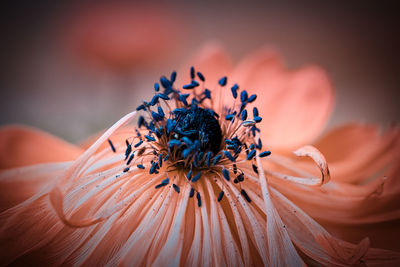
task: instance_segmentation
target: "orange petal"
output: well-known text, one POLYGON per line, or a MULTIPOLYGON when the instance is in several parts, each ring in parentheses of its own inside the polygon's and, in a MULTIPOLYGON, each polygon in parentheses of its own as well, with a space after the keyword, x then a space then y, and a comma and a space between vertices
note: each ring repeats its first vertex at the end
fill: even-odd
POLYGON ((317 142, 315 146, 319 148, 326 158, 329 164, 333 180, 349 183, 365 183, 369 178, 373 178, 386 169, 395 167, 396 164, 400 164, 400 131, 398 127, 393 127, 382 133, 378 127, 374 125, 350 124, 336 129, 329 133, 317 142))
POLYGON ((271 187, 272 198, 284 221, 287 230, 292 240, 301 251, 306 255, 324 265, 344 266, 357 264, 393 266, 397 266, 400 262, 400 253, 396 252, 379 249, 374 249, 369 247, 369 240, 365 238, 356 245, 339 240, 331 235, 316 222, 279 192, 279 191, 271 187))
POLYGON ((80 148, 74 146, 56 137, 49 134, 33 128, 25 126, 12 125, 3 127, 0 130, 0 169, 4 169, 41 163, 67 161, 76 159, 82 152, 80 148))
POLYGON ((278 56, 273 52, 267 49, 262 49, 246 57, 238 66, 234 71, 233 79, 238 82, 241 88, 247 90, 249 94, 257 94, 258 98, 255 103, 258 108, 263 119, 260 124, 263 134, 263 143, 268 144, 268 146, 276 148, 290 149, 295 148, 311 141, 319 134, 326 122, 332 110, 334 101, 334 92, 330 82, 324 70, 316 66, 305 66, 296 70, 288 70, 282 64, 278 56))
POLYGON ((178 81, 185 83, 191 83, 190 74, 190 67, 194 66, 196 72, 198 71, 202 73, 205 77, 207 86, 214 87, 218 86, 218 81, 222 76, 226 76, 230 74, 232 70, 232 65, 231 60, 229 56, 226 52, 223 46, 219 42, 213 41, 209 41, 202 46, 187 62, 182 70, 179 74, 178 81))
MULTIPOLYGON (((202 46, 187 62, 180 70, 177 80, 178 87, 191 82, 190 75, 190 67, 193 66, 196 72, 200 72, 205 76, 204 88, 207 88, 212 91, 212 95, 214 107, 218 112, 219 108, 219 101, 221 98, 221 91, 218 82, 219 79, 224 76, 229 76, 232 71, 232 65, 231 60, 224 48, 219 42, 213 41, 209 41, 202 46)), ((196 76, 196 80, 199 81, 199 80, 196 76)), ((200 86, 203 87, 202 83, 200 86)))

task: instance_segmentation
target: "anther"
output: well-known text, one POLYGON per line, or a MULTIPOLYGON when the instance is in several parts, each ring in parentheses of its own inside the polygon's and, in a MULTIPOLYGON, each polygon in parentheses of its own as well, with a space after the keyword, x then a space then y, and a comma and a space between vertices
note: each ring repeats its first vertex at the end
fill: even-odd
POLYGON ((111 140, 109 139, 108 138, 108 142, 110 146, 112 151, 113 151, 115 154, 116 150, 111 140))

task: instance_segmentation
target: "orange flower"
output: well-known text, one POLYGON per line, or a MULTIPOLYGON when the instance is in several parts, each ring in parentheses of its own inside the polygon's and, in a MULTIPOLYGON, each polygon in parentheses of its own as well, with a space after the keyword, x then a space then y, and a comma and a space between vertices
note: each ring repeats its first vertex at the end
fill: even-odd
POLYGON ((327 119, 333 105, 333 90, 324 72, 313 66, 291 71, 286 69, 275 54, 263 49, 247 57, 233 69, 222 48, 210 43, 195 58, 196 68, 191 68, 189 79, 175 80, 175 73, 155 85, 155 97, 137 108, 143 114, 136 129, 126 126, 139 112, 133 112, 123 117, 83 152, 58 140, 31 130, 5 129, 1 132, 1 156, 4 167, 19 167, 2 171, 0 175, 0 206, 1 263, 30 264, 34 263, 59 264, 196 265, 299 265, 304 263, 342 266, 354 264, 400 264, 400 254, 394 251, 370 248, 369 233, 373 234, 373 245, 385 240, 387 249, 397 249, 393 235, 399 231, 396 223, 400 218, 397 202, 400 195, 397 181, 400 154, 398 129, 390 129, 382 137, 372 128, 356 125, 340 129, 328 135, 312 146, 304 144, 312 141, 327 119), (333 236, 317 222, 325 225, 344 239, 358 241, 356 245, 333 236), (382 223, 396 232, 385 234, 382 223), (324 152, 331 165, 331 175, 326 160, 320 151, 324 152), (296 147, 293 157, 286 152, 296 147), (24 163, 39 164, 23 167, 24 163), (30 144, 21 147, 21 141, 30 144), (355 225, 355 233, 349 230, 355 225), (34 160, 27 156, 35 154, 34 160))
POLYGON ((79 6, 75 15, 68 19, 67 26, 67 35, 62 37, 64 42, 69 50, 76 50, 84 59, 118 72, 128 73, 138 67, 151 66, 155 61, 166 60, 175 50, 176 44, 179 39, 179 35, 176 30, 179 19, 177 15, 167 6, 162 7, 141 3, 118 2, 106 3, 89 4, 88 6, 79 6))

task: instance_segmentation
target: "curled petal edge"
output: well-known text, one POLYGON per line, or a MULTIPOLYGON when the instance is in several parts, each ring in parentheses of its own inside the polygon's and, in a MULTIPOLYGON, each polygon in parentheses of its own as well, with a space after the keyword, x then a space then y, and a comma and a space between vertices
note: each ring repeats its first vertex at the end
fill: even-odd
MULTIPOLYGON (((289 175, 271 171, 266 170, 266 172, 275 177, 283 180, 293 182, 299 184, 311 186, 320 186, 330 181, 330 174, 327 162, 325 158, 319 150, 313 146, 309 145, 306 145, 297 150, 293 152, 295 156, 302 157, 310 157, 317 165, 321 172, 321 178, 314 177, 301 170, 295 170, 292 166, 290 169, 303 174, 309 177, 301 177, 289 175)), ((284 162, 276 158, 272 161, 284 167, 289 168, 284 162)))

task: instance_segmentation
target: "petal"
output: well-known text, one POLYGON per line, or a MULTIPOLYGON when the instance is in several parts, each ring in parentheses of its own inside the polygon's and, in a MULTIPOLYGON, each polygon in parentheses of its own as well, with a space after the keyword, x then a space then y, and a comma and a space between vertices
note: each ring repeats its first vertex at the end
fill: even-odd
POLYGON ((305 66, 296 70, 289 70, 285 68, 276 54, 267 49, 262 49, 247 56, 237 67, 234 71, 233 78, 240 84, 241 88, 246 89, 249 94, 257 94, 258 98, 255 103, 258 108, 263 119, 259 126, 263 132, 263 142, 272 148, 292 149, 311 142, 321 131, 332 111, 334 100, 334 92, 330 82, 324 70, 317 66, 305 66))
MULTIPOLYGON (((224 48, 219 42, 213 41, 209 41, 202 46, 192 57, 190 57, 186 64, 182 67, 177 79, 177 82, 179 86, 190 83, 191 82, 190 75, 190 67, 193 66, 196 72, 200 72, 205 76, 204 88, 211 90, 212 97, 215 110, 219 110, 221 95, 222 92, 218 82, 221 77, 228 76, 228 82, 229 80, 229 76, 232 71, 232 65, 231 60, 224 48)), ((196 80, 200 82, 201 89, 203 87, 202 82, 196 77, 196 80)))
POLYGON ((4 169, 41 163, 67 161, 76 159, 83 151, 79 148, 74 146, 56 137, 49 134, 33 128, 25 126, 5 126, 0 129, 0 169, 4 169))
POLYGON ((382 132, 376 125, 349 124, 338 128, 337 128, 327 134, 314 145, 319 148, 326 158, 329 163, 333 180, 349 183, 365 183, 386 169, 395 167, 396 161, 399 165, 400 155, 400 127, 392 127, 382 132))
MULTIPOLYGON (((187 64, 184 65, 179 77, 180 81, 185 82, 190 82, 190 67, 193 66, 196 72, 200 72, 204 75, 207 85, 214 87, 218 85, 218 81, 222 76, 226 76, 230 74, 232 70, 232 65, 231 60, 229 56, 226 52, 222 44, 216 41, 210 41, 202 45, 202 46, 196 53, 187 60, 187 64)), ((195 80, 199 80, 197 76, 195 80)))
POLYGON ((267 217, 267 221, 269 257, 272 266, 300 266, 302 262, 292 243, 292 242, 285 228, 281 218, 272 202, 270 194, 270 190, 265 177, 262 164, 261 163, 261 159, 257 156, 257 163, 259 170, 259 181, 262 192, 265 207, 264 207, 267 217))
POLYGON ((357 246, 333 237, 316 222, 300 209, 285 197, 277 190, 272 188, 272 198, 284 221, 289 234, 291 238, 299 249, 306 255, 324 265, 346 266, 356 264, 365 264, 369 265, 378 264, 388 266, 394 266, 400 264, 400 253, 378 249, 369 248, 369 239, 363 239, 357 246))
MULTIPOLYGON (((289 175, 267 170, 266 173, 278 178, 284 180, 305 185, 314 186, 319 186, 329 181, 330 179, 330 174, 327 163, 323 155, 314 147, 309 145, 301 148, 295 151, 294 154, 299 157, 308 157, 312 158, 317 165, 321 172, 321 178, 317 178, 305 173, 306 178, 289 175)), ((289 169, 294 169, 286 163, 283 159, 279 159, 278 156, 273 155, 270 158, 272 161, 280 165, 289 169)))
POLYGON ((0 212, 17 205, 28 199, 37 193, 43 191, 50 191, 49 187, 56 182, 57 175, 60 175, 61 171, 67 168, 71 165, 71 162, 62 162, 60 163, 53 163, 41 164, 30 166, 0 171, 0 212))
POLYGON ((351 242, 359 242, 361 238, 370 237, 373 246, 395 250, 400 249, 395 233, 400 234, 398 224, 400 217, 400 208, 398 204, 400 200, 400 188, 398 179, 400 172, 399 163, 396 168, 389 169, 382 173, 382 176, 387 178, 378 179, 365 185, 354 185, 332 181, 320 187, 307 187, 294 183, 282 182, 282 179, 277 180, 272 175, 269 182, 280 192, 292 201, 309 215, 315 219, 338 237, 351 242))

